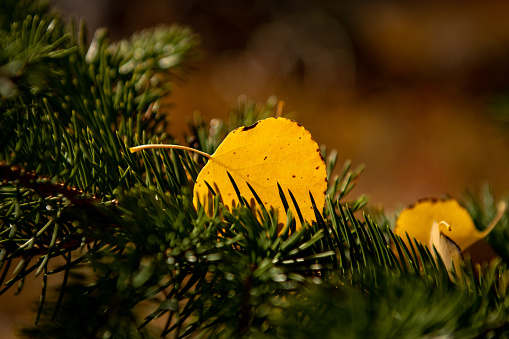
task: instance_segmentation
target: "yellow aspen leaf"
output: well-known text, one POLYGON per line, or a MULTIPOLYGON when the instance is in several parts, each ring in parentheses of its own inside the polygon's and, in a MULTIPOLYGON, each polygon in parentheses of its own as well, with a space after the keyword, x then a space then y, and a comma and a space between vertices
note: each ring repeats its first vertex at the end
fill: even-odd
MULTIPOLYGON (((476 227, 471 217, 465 208, 460 205, 456 200, 452 199, 440 200, 442 199, 428 199, 422 200, 402 211, 399 216, 396 222, 395 233, 401 237, 406 242, 406 233, 408 233, 410 239, 414 238, 418 241, 429 246, 431 250, 433 243, 438 250, 437 244, 441 241, 441 236, 445 236, 463 251, 481 239, 485 238, 494 227, 501 215, 501 212, 485 230, 479 231, 476 227)), ((499 207, 499 212, 505 210, 505 204, 499 207)))
MULTIPOLYGON (((306 129, 295 121, 279 117, 259 121, 249 127, 241 127, 229 133, 213 155, 185 146, 162 144, 142 145, 129 148, 132 153, 145 149, 164 148, 177 149, 195 152, 207 158, 208 162, 201 170, 195 182, 193 193, 193 202, 196 208, 200 204, 207 206, 212 206, 213 194, 219 194, 224 205, 230 210, 240 204, 238 194, 239 192, 253 210, 257 208, 258 200, 268 210, 272 208, 277 210, 279 224, 285 224, 287 216, 280 189, 292 214, 296 219, 296 231, 302 227, 301 219, 309 223, 316 221, 311 195, 318 211, 322 211, 325 203, 325 195, 327 187, 327 178, 326 167, 317 144, 306 129), (252 187, 257 197, 251 192, 252 187)), ((282 102, 278 108, 278 115, 282 108, 282 102)), ((211 210, 206 211, 211 214, 211 210)))
POLYGON ((274 207, 278 212, 278 222, 284 224, 286 220, 286 212, 279 193, 278 183, 283 190, 292 214, 297 220, 297 230, 302 227, 297 211, 289 192, 292 193, 299 207, 303 220, 310 222, 315 221, 315 216, 310 197, 311 193, 319 211, 323 209, 327 184, 326 167, 318 146, 308 131, 295 121, 284 118, 267 118, 247 127, 241 127, 230 132, 210 158, 199 174, 194 187, 194 197, 193 201, 196 207, 199 201, 204 206, 209 205, 212 197, 209 186, 220 196, 224 205, 231 210, 240 203, 236 192, 229 176, 233 179, 241 194, 254 209, 257 204, 256 199, 249 188, 248 183, 254 190, 267 210, 274 207))

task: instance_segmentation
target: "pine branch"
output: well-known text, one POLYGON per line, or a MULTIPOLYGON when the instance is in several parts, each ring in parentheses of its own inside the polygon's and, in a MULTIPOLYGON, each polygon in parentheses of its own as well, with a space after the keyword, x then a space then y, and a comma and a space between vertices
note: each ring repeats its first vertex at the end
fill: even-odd
MULTIPOLYGON (((11 70, 3 75, 8 82, 8 92, 2 92, 0 122, 1 134, 0 167, 2 199, 0 203, 0 232, 7 237, 0 242, 1 252, 0 264, 5 271, 14 257, 22 257, 25 263, 38 256, 39 272, 48 265, 48 259, 63 255, 97 240, 93 235, 84 237, 85 227, 75 227, 83 213, 100 201, 106 204, 114 200, 114 191, 119 187, 131 187, 145 175, 142 162, 131 157, 122 157, 121 152, 126 153, 126 142, 135 143, 141 137, 148 140, 165 138, 165 121, 156 109, 157 101, 169 92, 169 73, 181 73, 187 67, 182 64, 194 60, 196 40, 190 31, 176 27, 162 27, 136 35, 129 41, 122 41, 115 45, 109 45, 104 31, 99 31, 87 52, 85 45, 85 30, 83 24, 78 30, 74 24, 68 28, 63 25, 57 15, 48 13, 46 6, 28 6, 41 10, 33 16, 20 17, 14 14, 10 19, 22 21, 12 23, 10 32, 1 35, 2 53, 0 61, 7 63, 1 70, 11 70), (144 55, 132 55, 132 49, 145 51, 144 55), (125 66, 137 62, 133 70, 125 66), (173 57, 172 64, 167 63, 173 57)), ((15 280, 21 280, 35 268, 22 266, 15 275, 15 280)), ((12 12, 21 11, 22 2, 16 3, 6 2, 12 12)), ((183 169, 169 167, 182 173, 183 169)))
POLYGON ((50 178, 38 176, 33 172, 27 172, 20 167, 14 166, 9 167, 4 163, 0 162, 0 178, 2 178, 5 184, 15 184, 34 191, 38 194, 45 197, 62 197, 71 200, 83 195, 83 192, 75 188, 65 187, 64 183, 53 183, 50 178))

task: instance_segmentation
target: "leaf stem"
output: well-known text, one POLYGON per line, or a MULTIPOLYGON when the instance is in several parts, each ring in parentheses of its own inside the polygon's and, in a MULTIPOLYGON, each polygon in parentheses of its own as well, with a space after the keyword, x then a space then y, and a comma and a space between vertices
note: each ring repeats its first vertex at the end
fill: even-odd
POLYGON ((147 149, 160 148, 164 148, 177 149, 190 151, 201 155, 209 159, 211 159, 212 156, 206 153, 196 149, 185 146, 180 145, 164 144, 149 144, 145 145, 142 145, 129 148, 132 153, 142 150, 147 149))

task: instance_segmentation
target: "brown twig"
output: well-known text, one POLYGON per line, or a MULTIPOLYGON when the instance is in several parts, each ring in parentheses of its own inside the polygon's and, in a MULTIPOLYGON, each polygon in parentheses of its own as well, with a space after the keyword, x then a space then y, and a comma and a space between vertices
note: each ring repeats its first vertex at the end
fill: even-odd
POLYGON ((0 186, 10 184, 15 184, 35 191, 43 196, 62 196, 72 200, 84 194, 82 190, 79 190, 73 187, 69 187, 62 183, 54 183, 47 177, 38 175, 32 171, 28 171, 18 166, 9 166, 4 163, 0 163, 0 186))

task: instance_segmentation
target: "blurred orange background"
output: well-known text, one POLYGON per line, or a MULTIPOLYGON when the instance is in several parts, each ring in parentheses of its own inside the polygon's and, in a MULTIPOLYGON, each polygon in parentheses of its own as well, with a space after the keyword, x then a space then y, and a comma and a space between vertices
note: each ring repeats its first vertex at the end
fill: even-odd
MULTIPOLYGON (((87 18, 91 34, 99 26, 108 26, 112 40, 127 37, 135 31, 160 24, 178 23, 188 25, 201 35, 204 55, 189 78, 178 83, 171 98, 174 105, 170 112, 173 134, 180 137, 186 129, 186 122, 196 110, 208 119, 225 117, 241 95, 263 103, 272 95, 286 102, 283 114, 289 114, 308 129, 318 143, 337 149, 340 163, 351 158, 354 165, 363 163, 367 166, 352 195, 367 194, 372 202, 390 210, 412 203, 421 198, 449 194, 456 197, 465 189, 478 189, 482 183, 489 182, 499 197, 509 192, 509 151, 509 106, 503 106, 504 98, 509 98, 509 2, 496 0, 474 1, 332 1, 282 0, 278 1, 192 0, 123 0, 52 0, 64 12, 87 18)), ((40 282, 29 281, 23 295, 31 300, 15 298, 21 312, 40 294, 40 282)), ((17 326, 21 318, 11 314, 0 317, 0 326, 17 326)))
POLYGON ((175 106, 169 111, 173 135, 180 136, 186 129, 186 122, 197 110, 207 118, 226 118, 229 110, 241 96, 264 103, 272 94, 286 103, 284 111, 309 129, 318 143, 338 150, 339 160, 352 159, 354 165, 363 163, 367 166, 355 192, 368 194, 373 203, 380 203, 389 209, 408 204, 420 198, 448 194, 456 196, 465 188, 476 189, 484 182, 491 183, 499 195, 509 191, 509 180, 506 176, 509 158, 505 150, 509 143, 509 130, 494 114, 499 108, 494 100, 509 91, 509 23, 505 14, 509 12, 509 2, 494 0, 480 2, 432 1, 347 1, 263 0, 244 2, 229 0, 189 1, 163 0, 137 1, 96 0, 84 2, 74 0, 54 0, 55 5, 64 12, 86 17, 91 35, 96 27, 107 26, 112 40, 128 37, 135 31, 160 24, 180 23, 189 26, 202 36, 203 58, 189 78, 178 83, 171 98, 175 106))

